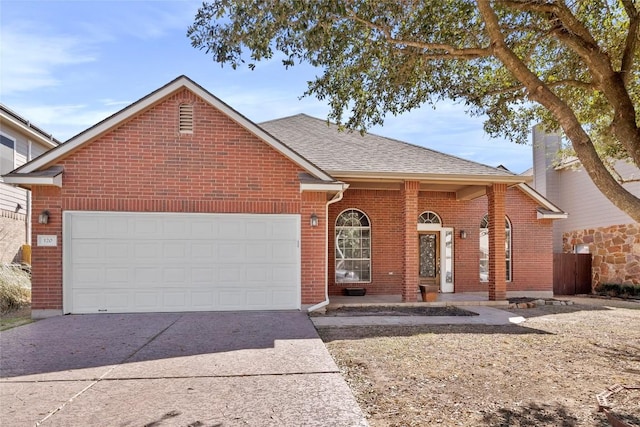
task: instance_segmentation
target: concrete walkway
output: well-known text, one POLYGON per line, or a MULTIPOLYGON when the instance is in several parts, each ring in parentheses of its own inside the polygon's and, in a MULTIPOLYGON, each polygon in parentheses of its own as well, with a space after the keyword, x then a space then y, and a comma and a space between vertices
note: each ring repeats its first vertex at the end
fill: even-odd
POLYGON ((516 324, 524 322, 525 318, 506 311, 491 307, 481 306, 464 306, 464 310, 475 312, 479 316, 324 316, 310 317, 316 327, 372 326, 385 326, 396 325, 401 326, 434 325, 474 324, 489 325, 503 325, 516 324))
POLYGON ((242 313, 191 313, 59 316, 9 330, 0 333, 0 425, 5 426, 184 426, 367 426, 366 421, 351 392, 306 314, 298 312, 246 312, 242 313))

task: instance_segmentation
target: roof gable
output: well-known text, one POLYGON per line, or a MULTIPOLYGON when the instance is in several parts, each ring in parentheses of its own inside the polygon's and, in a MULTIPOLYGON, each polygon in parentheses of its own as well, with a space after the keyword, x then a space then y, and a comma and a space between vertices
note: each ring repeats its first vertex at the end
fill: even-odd
POLYGON ((219 110, 248 131, 315 177, 323 181, 333 182, 334 180, 330 175, 270 134, 197 84, 186 76, 181 76, 88 129, 73 137, 61 145, 17 169, 13 174, 27 174, 51 166, 63 158, 140 113, 170 96, 179 90, 185 88, 201 98, 215 108, 219 110))

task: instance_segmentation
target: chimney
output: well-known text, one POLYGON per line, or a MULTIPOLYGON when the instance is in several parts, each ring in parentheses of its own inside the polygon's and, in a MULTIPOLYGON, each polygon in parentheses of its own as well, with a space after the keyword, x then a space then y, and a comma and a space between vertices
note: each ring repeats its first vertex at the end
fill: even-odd
POLYGON ((559 202, 558 173, 555 169, 561 147, 561 137, 559 133, 548 133, 543 130, 542 126, 537 125, 532 128, 533 162, 533 187, 540 193, 552 202, 557 204, 559 202))

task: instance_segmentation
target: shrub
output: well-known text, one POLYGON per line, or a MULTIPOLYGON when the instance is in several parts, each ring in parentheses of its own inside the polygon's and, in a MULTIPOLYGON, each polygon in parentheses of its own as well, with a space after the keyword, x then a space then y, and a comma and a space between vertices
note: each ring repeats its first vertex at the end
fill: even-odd
POLYGON ((596 292, 603 295, 626 298, 640 298, 640 285, 626 284, 601 284, 596 288, 596 292))
POLYGON ((4 312, 21 308, 30 304, 31 300, 31 282, 29 273, 23 270, 20 266, 14 265, 0 265, 0 312, 4 312))

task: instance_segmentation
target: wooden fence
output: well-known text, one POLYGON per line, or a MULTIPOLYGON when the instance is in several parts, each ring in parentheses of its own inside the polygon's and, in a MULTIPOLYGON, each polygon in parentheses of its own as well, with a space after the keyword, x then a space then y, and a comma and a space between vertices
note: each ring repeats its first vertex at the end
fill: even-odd
POLYGON ((592 293, 592 277, 591 262, 592 258, 591 254, 558 253, 554 253, 553 260, 553 289, 555 295, 565 295, 588 294, 592 293))

